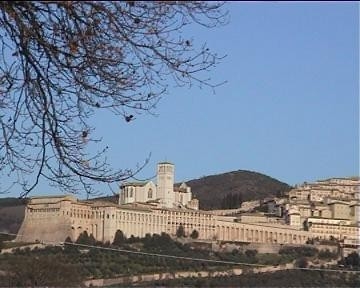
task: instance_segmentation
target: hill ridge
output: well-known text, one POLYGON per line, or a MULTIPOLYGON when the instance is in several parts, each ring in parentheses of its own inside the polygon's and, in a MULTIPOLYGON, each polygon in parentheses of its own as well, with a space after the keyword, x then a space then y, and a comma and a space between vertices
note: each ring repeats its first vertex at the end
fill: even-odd
POLYGON ((289 191, 292 187, 286 183, 280 181, 270 176, 254 171, 239 169, 237 170, 205 176, 195 179, 185 181, 185 183, 191 187, 194 197, 198 199, 200 203, 200 208, 205 210, 214 209, 223 209, 222 204, 226 197, 231 197, 228 195, 240 195, 241 201, 259 200, 268 197, 282 196, 285 192, 289 191))

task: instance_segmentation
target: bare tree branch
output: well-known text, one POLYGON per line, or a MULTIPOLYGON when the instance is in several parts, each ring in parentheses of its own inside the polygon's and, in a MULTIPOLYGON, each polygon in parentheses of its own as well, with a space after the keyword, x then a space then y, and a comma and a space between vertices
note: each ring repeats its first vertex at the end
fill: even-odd
POLYGON ((42 177, 67 192, 85 191, 89 194, 93 193, 92 183, 99 182, 112 183, 124 180, 136 174, 148 161, 134 169, 114 170, 108 165, 106 157, 107 146, 93 155, 89 151, 92 145, 101 145, 101 140, 92 138, 95 127, 91 127, 89 120, 97 109, 106 109, 128 122, 134 119, 133 113, 152 112, 160 98, 168 89, 169 83, 180 86, 198 84, 213 87, 218 85, 201 76, 223 58, 211 52, 205 45, 197 49, 192 39, 183 38, 181 31, 185 26, 194 23, 210 28, 227 23, 227 15, 221 2, 183 1, 4 1, 0 3, 0 124, 1 128, 0 149, 0 172, 3 177, 15 178, 14 183, 22 187, 21 198, 29 194, 38 184, 42 177))

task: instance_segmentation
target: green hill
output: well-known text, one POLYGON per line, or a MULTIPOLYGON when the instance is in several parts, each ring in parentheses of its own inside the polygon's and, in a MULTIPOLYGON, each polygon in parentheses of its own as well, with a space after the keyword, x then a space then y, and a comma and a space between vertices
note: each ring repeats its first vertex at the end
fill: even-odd
POLYGON ((238 200, 241 201, 259 200, 268 197, 280 196, 291 189, 291 186, 263 174, 255 172, 242 170, 239 170, 221 174, 208 176, 188 181, 185 183, 190 186, 192 190, 193 196, 200 200, 200 208, 206 210, 213 209, 234 208, 234 206, 229 208, 229 202, 238 200))

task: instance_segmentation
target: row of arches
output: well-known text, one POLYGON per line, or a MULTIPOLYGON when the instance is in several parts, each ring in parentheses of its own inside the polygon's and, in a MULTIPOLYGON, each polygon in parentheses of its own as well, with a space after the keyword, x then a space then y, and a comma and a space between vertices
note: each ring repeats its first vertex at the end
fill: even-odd
POLYGON ((306 235, 301 235, 301 233, 296 233, 296 231, 287 231, 283 229, 276 229, 269 227, 263 227, 239 226, 238 227, 234 226, 216 225, 217 240, 232 241, 250 242, 261 243, 268 243, 291 244, 298 244, 305 243, 307 239, 306 235))

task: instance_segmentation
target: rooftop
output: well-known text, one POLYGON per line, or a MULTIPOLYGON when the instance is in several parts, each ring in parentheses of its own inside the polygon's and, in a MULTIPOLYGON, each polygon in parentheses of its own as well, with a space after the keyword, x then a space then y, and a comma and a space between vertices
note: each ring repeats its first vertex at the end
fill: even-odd
POLYGON ((137 182, 126 182, 122 183, 121 187, 122 186, 140 186, 140 187, 144 186, 148 183, 150 182, 144 181, 139 181, 137 182))
POLYGON ((162 161, 164 162, 159 162, 158 165, 165 164, 175 165, 173 163, 166 161, 162 161))

